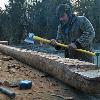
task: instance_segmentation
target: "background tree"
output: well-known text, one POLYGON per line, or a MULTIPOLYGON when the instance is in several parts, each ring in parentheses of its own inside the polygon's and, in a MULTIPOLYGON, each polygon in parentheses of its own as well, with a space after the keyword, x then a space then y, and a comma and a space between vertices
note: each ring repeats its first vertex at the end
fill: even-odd
POLYGON ((100 0, 9 0, 9 5, 6 5, 6 9, 4 10, 0 9, 0 39, 3 40, 7 40, 11 42, 9 43, 20 43, 25 37, 25 36, 28 32, 32 32, 39 36, 47 38, 55 38, 56 36, 57 27, 59 23, 56 14, 56 8, 59 4, 64 3, 66 3, 73 7, 73 11, 79 15, 83 15, 87 17, 92 23, 95 29, 96 33, 95 43, 96 42, 100 42, 100 33, 99 35, 100 29, 100 0))

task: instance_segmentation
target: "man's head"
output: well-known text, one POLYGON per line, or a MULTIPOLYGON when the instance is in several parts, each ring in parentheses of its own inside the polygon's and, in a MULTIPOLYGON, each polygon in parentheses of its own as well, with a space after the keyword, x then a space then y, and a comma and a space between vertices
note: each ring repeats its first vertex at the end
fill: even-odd
POLYGON ((66 4, 60 4, 57 8, 57 16, 59 20, 62 24, 64 24, 68 23, 69 19, 72 14, 72 10, 70 6, 66 4))

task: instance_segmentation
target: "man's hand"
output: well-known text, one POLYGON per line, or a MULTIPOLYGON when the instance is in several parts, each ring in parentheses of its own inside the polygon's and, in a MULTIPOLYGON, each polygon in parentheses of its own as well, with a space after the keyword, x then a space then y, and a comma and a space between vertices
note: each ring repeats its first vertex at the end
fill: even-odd
POLYGON ((70 58, 74 58, 73 59, 77 56, 76 53, 75 49, 77 49, 77 45, 76 47, 75 43, 70 43, 68 46, 68 51, 70 58))
POLYGON ((69 49, 74 50, 72 49, 77 49, 77 45, 76 47, 75 43, 70 43, 68 46, 69 49))
POLYGON ((50 41, 50 45, 54 46, 55 48, 57 45, 57 41, 55 39, 51 39, 50 41))

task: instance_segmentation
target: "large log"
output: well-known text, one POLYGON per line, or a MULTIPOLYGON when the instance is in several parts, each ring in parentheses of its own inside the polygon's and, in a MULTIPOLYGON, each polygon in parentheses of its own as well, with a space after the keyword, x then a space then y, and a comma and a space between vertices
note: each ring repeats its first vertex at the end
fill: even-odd
POLYGON ((8 41, 0 41, 0 44, 8 45, 8 41))
POLYGON ((62 81, 77 89, 90 93, 100 93, 100 70, 95 67, 97 66, 91 63, 80 61, 76 59, 62 58, 58 56, 54 55, 50 55, 45 53, 34 51, 23 49, 12 47, 0 44, 0 52, 2 52, 19 60, 22 62, 27 64, 31 66, 44 72, 49 74, 62 81))

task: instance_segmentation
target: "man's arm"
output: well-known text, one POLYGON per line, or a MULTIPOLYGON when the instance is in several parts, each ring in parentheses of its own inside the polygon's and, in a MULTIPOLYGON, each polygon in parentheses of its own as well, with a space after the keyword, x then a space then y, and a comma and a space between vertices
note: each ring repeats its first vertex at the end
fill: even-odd
POLYGON ((83 47, 87 47, 90 43, 91 45, 91 43, 93 40, 95 36, 95 32, 93 27, 89 20, 85 17, 83 17, 83 21, 81 25, 80 24, 80 29, 81 29, 83 34, 76 40, 76 46, 78 44, 83 47))
POLYGON ((64 36, 61 30, 61 25, 58 25, 58 27, 56 39, 58 42, 63 43, 64 41, 64 36))
MULTIPOLYGON (((60 43, 64 43, 64 36, 61 30, 61 25, 58 25, 57 36, 56 37, 56 41, 60 43)), ((55 46, 55 49, 58 50, 63 49, 63 48, 59 46, 55 46)))

